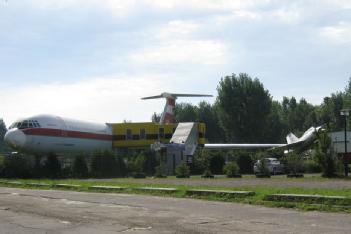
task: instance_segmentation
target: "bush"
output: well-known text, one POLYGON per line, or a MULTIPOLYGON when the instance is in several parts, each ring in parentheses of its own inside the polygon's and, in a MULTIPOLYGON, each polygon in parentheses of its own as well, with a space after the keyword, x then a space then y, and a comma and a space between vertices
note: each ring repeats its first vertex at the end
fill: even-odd
POLYGON ((326 131, 323 131, 319 133, 315 153, 315 157, 322 169, 322 176, 327 177, 332 177, 336 176, 335 160, 337 160, 336 155, 331 152, 330 147, 331 143, 331 139, 326 131))
POLYGON ((240 169, 240 173, 245 174, 249 174, 253 173, 253 161, 249 153, 247 152, 240 151, 237 158, 237 164, 240 169))
POLYGON ((156 167, 155 168, 155 172, 154 176, 157 178, 165 178, 168 176, 164 175, 163 171, 163 167, 162 164, 156 167))
POLYGON ((159 163, 156 157, 156 153, 150 150, 147 150, 143 152, 145 159, 143 167, 143 171, 148 175, 150 176, 154 174, 155 174, 155 169, 156 167, 159 163))
POLYGON ((255 176, 260 177, 270 177, 270 172, 268 168, 267 163, 265 158, 262 158, 258 163, 258 174, 255 176))
POLYGON ((227 177, 230 178, 238 177, 240 176, 239 173, 239 168, 236 162, 230 162, 226 164, 223 168, 223 170, 227 177))
POLYGON ((175 170, 176 176, 178 178, 189 178, 190 176, 190 170, 188 166, 187 167, 186 163, 181 163, 181 164, 177 166, 175 170))
POLYGON ((32 170, 30 159, 28 156, 18 155, 12 155, 10 156, 6 156, 4 159, 2 169, 2 176, 8 178, 27 178, 31 177, 31 168, 32 170))
POLYGON ((321 173, 322 171, 322 170, 319 164, 317 163, 313 160, 306 160, 305 162, 304 160, 303 167, 303 171, 306 173, 321 173))
POLYGON ((61 175, 61 164, 56 155, 52 153, 50 153, 47 157, 45 161, 43 166, 44 176, 50 178, 59 178, 61 175))
POLYGON ((128 162, 128 171, 130 175, 132 175, 136 173, 143 173, 144 165, 145 161, 145 157, 143 153, 139 153, 134 159, 130 159, 128 162))
POLYGON ((214 178, 214 176, 210 170, 208 168, 207 171, 206 169, 201 177, 204 178, 214 178))
POLYGON ((99 151, 94 153, 92 158, 90 167, 91 169, 91 175, 98 178, 108 178, 118 176, 120 176, 120 173, 119 166, 113 153, 114 152, 108 151, 102 151, 104 152, 99 151))
POLYGON ((225 160, 224 156, 222 152, 214 152, 210 154, 209 167, 210 171, 214 173, 215 174, 221 174, 224 172, 222 171, 224 164, 225 166, 225 160))
POLYGON ((295 153, 290 153, 287 157, 287 162, 288 170, 289 174, 294 175, 295 175, 299 174, 303 172, 303 161, 300 155, 299 155, 295 153))
POLYGON ((84 178, 88 177, 88 169, 87 164, 83 155, 79 155, 77 156, 76 156, 73 163, 72 172, 73 177, 80 178, 84 178))

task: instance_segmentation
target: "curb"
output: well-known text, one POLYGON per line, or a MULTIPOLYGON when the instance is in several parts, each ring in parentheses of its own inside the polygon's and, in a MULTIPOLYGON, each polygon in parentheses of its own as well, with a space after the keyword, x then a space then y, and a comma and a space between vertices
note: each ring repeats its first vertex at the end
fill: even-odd
POLYGON ((174 193, 179 191, 178 189, 174 188, 165 188, 149 187, 138 187, 134 188, 131 188, 136 191, 153 192, 157 192, 170 193, 174 193))
POLYGON ((351 199, 344 196, 332 196, 316 195, 296 194, 271 194, 265 196, 264 200, 272 201, 276 201, 297 202, 304 202, 308 201, 311 202, 324 203, 322 202, 344 203, 351 204, 351 199))
POLYGON ((91 190, 95 190, 110 191, 121 191, 126 189, 125 187, 113 186, 89 186, 88 189, 91 190))
POLYGON ((225 196, 232 197, 244 197, 251 196, 255 195, 255 192, 251 191, 236 191, 218 190, 203 190, 194 189, 190 190, 186 190, 186 195, 192 196, 193 195, 198 195, 202 196, 215 195, 225 196))

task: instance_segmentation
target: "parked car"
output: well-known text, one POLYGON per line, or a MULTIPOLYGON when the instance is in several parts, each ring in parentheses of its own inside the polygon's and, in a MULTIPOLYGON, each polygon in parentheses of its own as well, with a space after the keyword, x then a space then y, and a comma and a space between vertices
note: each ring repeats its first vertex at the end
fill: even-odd
MULTIPOLYGON (((286 169, 286 166, 280 162, 277 158, 265 158, 265 159, 266 165, 270 173, 274 175, 277 174, 281 174, 285 173, 286 169)), ((259 160, 257 160, 255 164, 254 162, 254 173, 256 174, 260 173, 259 168, 259 164, 262 162, 259 160)))

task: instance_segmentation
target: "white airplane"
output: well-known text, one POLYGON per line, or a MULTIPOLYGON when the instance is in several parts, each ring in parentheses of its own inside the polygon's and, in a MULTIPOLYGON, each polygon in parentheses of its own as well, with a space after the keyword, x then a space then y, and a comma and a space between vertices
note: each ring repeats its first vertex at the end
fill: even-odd
MULTIPOLYGON (((9 128, 4 138, 5 142, 12 148, 19 151, 25 151, 39 154, 52 152, 59 154, 66 154, 78 152, 93 152, 97 150, 112 150, 112 129, 111 125, 107 123, 103 124, 93 123, 50 115, 37 115, 31 117, 20 119, 14 122, 9 128)), ((302 137, 298 138, 291 133, 287 137, 287 144, 205 144, 204 149, 252 149, 283 148, 288 150, 308 144, 315 139, 317 133, 322 127, 312 127, 304 133, 302 137)), ((174 114, 175 100, 179 97, 208 97, 212 95, 194 94, 182 94, 162 93, 161 95, 142 98, 145 99, 166 98, 166 104, 160 120, 160 124, 174 123, 174 114)))
MULTIPOLYGON (((77 120, 51 115, 38 115, 30 117, 19 119, 10 125, 9 129, 4 137, 5 142, 13 149, 19 151, 23 151, 40 154, 53 152, 59 154, 66 154, 78 152, 93 152, 99 150, 112 150, 112 129, 111 125, 107 123, 103 124, 93 123, 77 120)), ((208 97, 213 95, 191 94, 179 94, 163 93, 157 96, 143 98, 143 99, 166 98, 167 101, 160 122, 161 124, 174 123, 174 114, 175 100, 179 97, 208 97)))
POLYGON ((10 126, 4 138, 5 142, 13 149, 21 151, 27 151, 35 153, 46 153, 51 152, 58 153, 85 152, 92 152, 98 150, 112 150, 112 130, 110 124, 102 124, 92 123, 49 115, 37 115, 30 117, 17 120, 10 126))
POLYGON ((298 149, 304 149, 304 148, 309 146, 316 138, 318 132, 322 130, 322 126, 318 126, 320 127, 312 127, 307 130, 300 138, 296 137, 293 133, 289 133, 286 137, 286 139, 287 143, 285 144, 206 144, 205 143, 204 148, 209 149, 278 149, 287 150, 284 152, 290 152, 291 150, 298 149))

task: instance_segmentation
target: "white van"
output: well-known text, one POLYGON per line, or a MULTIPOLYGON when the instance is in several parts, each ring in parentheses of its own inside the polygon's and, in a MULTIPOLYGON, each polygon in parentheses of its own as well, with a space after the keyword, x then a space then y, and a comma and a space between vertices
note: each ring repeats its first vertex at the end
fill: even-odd
MULTIPOLYGON (((285 171, 285 165, 280 162, 277 158, 265 158, 266 165, 270 173, 274 175, 277 174, 283 174, 285 171)), ((259 168, 260 160, 256 160, 258 161, 254 164, 254 173, 256 174, 260 173, 259 168)))

